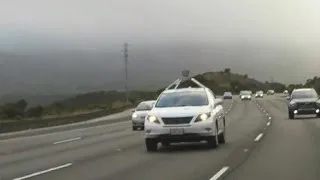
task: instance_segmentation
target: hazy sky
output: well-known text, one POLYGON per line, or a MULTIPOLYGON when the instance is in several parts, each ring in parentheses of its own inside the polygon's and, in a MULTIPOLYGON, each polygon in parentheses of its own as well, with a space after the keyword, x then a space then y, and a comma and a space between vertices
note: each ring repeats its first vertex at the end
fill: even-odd
POLYGON ((18 43, 28 38, 32 40, 50 35, 52 39, 58 38, 65 39, 82 38, 86 39, 103 38, 116 42, 127 40, 135 41, 142 40, 150 41, 158 39, 187 39, 224 41, 242 39, 288 43, 316 43, 320 37, 320 9, 320 0, 269 0, 265 1, 257 0, 145 0, 0 0, 0 38, 5 39, 11 43, 18 43))
POLYGON ((308 78, 319 75, 320 60, 320 0, 314 0, 138 0, 0 0, 0 84, 5 81, 8 93, 19 87, 27 89, 30 84, 30 91, 44 87, 51 89, 55 86, 63 91, 72 81, 75 89, 79 86, 91 86, 86 83, 94 83, 95 88, 100 88, 102 83, 112 84, 119 83, 119 79, 113 78, 122 74, 123 62, 121 49, 124 42, 130 42, 130 50, 131 70, 137 72, 147 72, 143 69, 149 69, 150 76, 136 77, 134 84, 145 83, 147 87, 151 81, 161 78, 165 83, 184 68, 190 68, 193 72, 214 71, 229 67, 236 72, 247 73, 252 77, 262 80, 270 80, 270 76, 284 83, 303 82, 308 78))

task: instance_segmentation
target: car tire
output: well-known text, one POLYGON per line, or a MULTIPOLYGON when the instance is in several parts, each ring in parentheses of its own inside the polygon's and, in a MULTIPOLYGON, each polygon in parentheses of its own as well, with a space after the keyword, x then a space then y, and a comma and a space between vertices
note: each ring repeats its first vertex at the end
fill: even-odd
POLYGON ((132 130, 135 131, 137 130, 137 127, 133 126, 132 125, 132 130))
POLYGON ((317 116, 317 118, 320 118, 320 113, 318 113, 317 116))
POLYGON ((226 120, 224 116, 223 121, 223 125, 224 129, 222 133, 218 135, 218 143, 221 144, 225 144, 226 140, 225 141, 226 127, 226 120))
POLYGON ((210 149, 214 149, 218 147, 218 144, 216 136, 213 136, 207 139, 208 146, 210 149))
POLYGON ((169 147, 170 146, 170 142, 164 141, 165 142, 161 142, 161 145, 164 147, 169 147))
POLYGON ((293 111, 289 111, 288 113, 289 119, 294 119, 294 115, 293 111))
POLYGON ((225 132, 224 131, 218 135, 218 140, 219 144, 225 144, 225 132))
POLYGON ((145 129, 143 125, 141 128, 142 131, 145 129))
POLYGON ((145 140, 146 146, 146 148, 148 152, 153 152, 157 151, 157 147, 158 143, 155 139, 147 139, 145 140))

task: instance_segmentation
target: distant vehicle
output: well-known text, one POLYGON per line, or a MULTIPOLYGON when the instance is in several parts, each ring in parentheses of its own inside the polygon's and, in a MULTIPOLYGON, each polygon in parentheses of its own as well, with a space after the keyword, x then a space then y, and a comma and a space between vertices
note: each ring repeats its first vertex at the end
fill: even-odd
POLYGON ((274 95, 275 93, 275 91, 273 90, 268 90, 267 93, 267 95, 274 95))
POLYGON ((165 89, 160 95, 154 107, 147 115, 145 123, 145 142, 147 151, 157 151, 157 144, 160 142, 165 147, 170 146, 170 143, 179 142, 194 142, 207 141, 210 148, 215 148, 220 144, 225 143, 225 117, 221 99, 216 99, 214 93, 208 88, 193 78, 190 80, 200 87, 178 88, 181 80, 176 81, 165 89), (175 88, 169 88, 173 86, 175 88))
POLYGON ((144 101, 138 104, 138 105, 135 109, 132 115, 132 130, 134 131, 138 129, 139 128, 143 130, 144 128, 144 124, 145 118, 147 114, 152 108, 154 105, 156 101, 155 100, 151 100, 149 101, 144 101))
POLYGON ((264 94, 263 91, 258 91, 257 93, 256 91, 255 98, 263 98, 264 94))
POLYGON ((223 96, 223 99, 232 99, 232 93, 230 92, 225 92, 223 96))
POLYGON ((289 94, 288 90, 284 90, 283 94, 288 95, 289 94))
POLYGON ((294 119, 295 115, 306 114, 316 114, 319 118, 320 116, 320 102, 319 97, 316 91, 312 88, 302 88, 300 89, 295 89, 291 94, 290 100, 288 104, 288 111, 289 119, 294 119))
POLYGON ((252 96, 252 92, 251 91, 243 90, 244 91, 240 91, 240 95, 239 95, 241 100, 251 100, 252 96))

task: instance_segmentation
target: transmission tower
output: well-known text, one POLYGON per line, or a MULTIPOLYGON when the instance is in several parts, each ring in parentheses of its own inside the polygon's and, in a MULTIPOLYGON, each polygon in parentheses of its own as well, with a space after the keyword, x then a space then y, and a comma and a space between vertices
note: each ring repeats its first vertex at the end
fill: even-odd
POLYGON ((125 73, 125 94, 126 102, 128 102, 128 43, 125 43, 124 46, 124 57, 125 73))

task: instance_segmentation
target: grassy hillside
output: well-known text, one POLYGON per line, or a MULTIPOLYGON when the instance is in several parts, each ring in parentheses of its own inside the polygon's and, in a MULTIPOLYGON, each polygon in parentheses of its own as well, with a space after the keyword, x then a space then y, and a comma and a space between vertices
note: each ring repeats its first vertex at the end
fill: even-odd
MULTIPOLYGON (((208 72, 194 76, 195 80, 196 79, 211 89, 217 94, 220 95, 227 91, 230 91, 234 93, 238 93, 242 90, 249 90, 256 91, 261 90, 266 91, 269 89, 274 89, 278 92, 282 91, 286 88, 284 84, 278 83, 269 83, 267 82, 263 83, 252 78, 248 77, 248 75, 244 75, 232 73, 227 68, 225 71, 217 72, 208 72)), ((187 81, 183 83, 183 86, 194 86, 194 85, 191 81, 187 81)))
MULTIPOLYGON (((125 93, 117 91, 96 91, 94 92, 84 93, 71 97, 56 101, 48 105, 43 106, 39 105, 35 106, 27 101, 29 100, 22 99, 13 103, 8 103, 0 107, 0 119, 21 119, 25 119, 31 117, 45 117, 73 115, 81 113, 85 113, 107 109, 110 109, 129 105, 125 104, 125 93)), ((208 72, 194 76, 198 80, 213 90, 216 95, 221 95, 226 91, 230 91, 234 93, 238 93, 242 90, 251 90, 253 91, 273 89, 277 92, 281 92, 288 87, 280 83, 272 82, 273 83, 265 82, 261 82, 252 78, 245 74, 244 75, 233 73, 228 68, 218 72, 208 72)), ((129 104, 134 104, 140 101, 145 100, 156 99, 158 94, 162 92, 163 88, 155 92, 137 91, 131 91, 129 94, 129 104)), ((319 85, 320 79, 316 78, 317 79, 308 80, 307 86, 319 85)), ((195 85, 189 81, 182 82, 182 86, 188 87, 195 85)))

